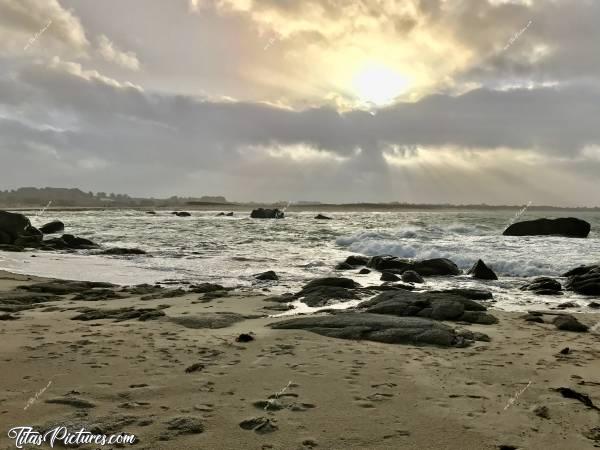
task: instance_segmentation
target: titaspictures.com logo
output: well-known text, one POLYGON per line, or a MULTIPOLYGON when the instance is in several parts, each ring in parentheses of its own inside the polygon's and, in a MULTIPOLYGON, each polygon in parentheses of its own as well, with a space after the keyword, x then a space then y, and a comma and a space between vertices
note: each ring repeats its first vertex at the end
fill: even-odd
POLYGON ((20 449, 27 445, 41 446, 46 444, 52 448, 57 446, 62 447, 71 447, 83 445, 95 445, 99 446, 116 445, 133 445, 137 440, 134 434, 125 433, 113 434, 109 435, 103 434, 95 434, 82 428, 75 432, 69 431, 67 427, 63 426, 58 426, 49 430, 41 432, 36 430, 30 426, 12 427, 8 432, 8 437, 14 440, 16 448, 20 449))

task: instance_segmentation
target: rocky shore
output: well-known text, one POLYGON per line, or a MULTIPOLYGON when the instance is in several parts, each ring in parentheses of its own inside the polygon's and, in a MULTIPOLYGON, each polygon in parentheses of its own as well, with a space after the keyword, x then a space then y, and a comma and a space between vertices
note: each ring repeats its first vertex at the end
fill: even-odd
MULTIPOLYGON (((4 273, 0 274, 0 329, 3 335, 1 363, 4 392, 0 396, 0 418, 4 428, 29 425, 45 430, 56 424, 91 427, 103 433, 131 432, 139 438, 136 449, 214 448, 218 449, 361 448, 454 449, 585 449, 600 445, 597 407, 600 403, 599 314, 569 315, 554 311, 533 311, 526 315, 489 309, 490 293, 466 290, 416 293, 407 285, 360 286, 345 277, 315 279, 297 293, 276 297, 205 283, 181 289, 155 285, 119 286, 103 283, 50 280, 4 273), (312 316, 276 317, 273 310, 301 298, 327 305, 333 298, 348 302, 348 297, 364 299, 348 311, 331 311, 312 316)), ((449 265, 416 264, 422 272, 449 265)), ((12 448, 3 430, 0 448, 12 448)), ((264 283, 276 282, 270 275, 264 283)))

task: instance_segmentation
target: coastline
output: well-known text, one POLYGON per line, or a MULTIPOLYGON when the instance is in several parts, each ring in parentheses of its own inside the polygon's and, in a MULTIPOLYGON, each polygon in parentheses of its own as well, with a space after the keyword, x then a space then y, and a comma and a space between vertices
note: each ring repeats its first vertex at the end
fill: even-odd
MULTIPOLYGON (((68 295, 37 308, 14 313, 18 320, 1 320, 0 367, 5 392, 0 398, 1 448, 15 448, 6 433, 10 427, 87 421, 111 432, 129 431, 140 438, 137 449, 215 448, 300 449, 391 449, 495 449, 502 445, 526 449, 592 448, 600 444, 585 436, 598 425, 598 412, 551 390, 563 386, 584 393, 600 404, 598 334, 558 331, 553 325, 523 321, 522 314, 491 310, 500 322, 492 325, 469 325, 468 330, 486 333, 492 341, 478 342, 466 348, 445 348, 335 339, 301 330, 276 330, 267 326, 278 321, 265 306, 274 306, 267 297, 234 291, 214 295, 190 293, 174 298, 141 299, 139 295, 122 294, 122 298, 74 300, 68 295), (120 308, 162 308, 166 316, 155 320, 72 320, 79 307, 100 310, 120 308), (224 317, 231 313, 247 316, 223 328, 188 328, 165 317, 203 317, 209 313, 224 317), (242 421, 261 417, 269 419, 268 434, 241 428, 242 421), (240 344, 234 340, 240 333, 253 333, 254 341, 240 344), (70 395, 84 402, 75 407, 73 402, 46 403, 70 395), (265 403, 273 395, 284 407, 270 411, 265 403), (172 425, 182 418, 197 426, 195 430, 172 425), (547 420, 532 411, 537 405, 549 408, 547 420), (568 355, 559 352, 569 346, 568 355)), ((49 279, 0 272, 0 293, 49 279)), ((600 314, 573 314, 590 327, 600 321, 600 314)))

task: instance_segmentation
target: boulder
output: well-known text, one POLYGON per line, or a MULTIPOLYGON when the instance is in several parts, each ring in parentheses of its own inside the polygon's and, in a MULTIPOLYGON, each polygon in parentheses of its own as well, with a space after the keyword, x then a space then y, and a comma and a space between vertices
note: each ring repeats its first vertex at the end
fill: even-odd
POLYGON ((457 265, 449 259, 443 258, 432 259, 414 262, 412 269, 423 276, 432 276, 455 275, 459 275, 461 272, 457 265))
POLYGON ((11 242, 1 242, 7 244, 11 244, 20 236, 29 234, 27 231, 31 226, 30 220, 22 214, 4 211, 0 211, 0 230, 3 234, 2 241, 9 240, 11 242), (7 235, 9 239, 5 239, 7 235))
POLYGON ((302 302, 312 307, 319 307, 324 306, 333 300, 345 300, 358 299, 358 295, 353 290, 361 286, 350 278, 322 278, 313 280, 306 284, 298 293, 294 294, 294 298, 299 298, 302 302))
POLYGON ((279 279, 278 275, 273 271, 271 270, 261 273, 253 275, 255 279, 260 280, 264 280, 275 281, 279 279))
POLYGON ((64 223, 58 220, 56 220, 51 222, 47 223, 41 227, 40 226, 40 230, 44 235, 60 233, 64 231, 65 227, 64 223))
POLYGON ((65 242, 69 248, 76 249, 94 249, 99 247, 99 245, 90 240, 84 238, 78 237, 68 234, 64 234, 60 239, 65 242))
POLYGON ((351 265, 346 263, 347 262, 340 262, 342 263, 338 263, 335 267, 335 270, 350 270, 354 269, 354 266, 351 265))
POLYGON ((383 271, 380 280, 386 282, 392 282, 399 281, 402 279, 393 273, 388 271, 383 271))
POLYGON ((436 293, 427 292, 418 294, 408 291, 401 290, 383 292, 372 299, 359 304, 357 308, 369 313, 402 316, 415 316, 441 320, 460 321, 483 324, 492 324, 497 322, 496 318, 486 313, 486 307, 472 300, 454 294, 436 293))
POLYGON ((531 291, 538 295, 562 295, 562 287, 560 283, 556 280, 549 277, 536 277, 533 281, 522 286, 518 289, 525 291, 531 291))
POLYGON ((471 267, 467 273, 474 278, 488 280, 497 280, 498 278, 494 271, 490 268, 480 259, 471 267))
POLYGON ((321 220, 333 220, 332 218, 321 214, 318 214, 318 215, 314 217, 314 219, 321 220))
POLYGON ((424 283, 424 279, 416 272, 412 270, 408 270, 404 272, 403 272, 401 276, 401 280, 404 282, 409 283, 415 283, 419 284, 424 283))
POLYGON ((276 208, 274 209, 269 209, 260 208, 254 209, 251 213, 251 218, 270 219, 284 219, 284 212, 276 208))
POLYGON ((588 332, 589 327, 583 324, 577 320, 574 316, 566 314, 562 314, 553 319, 553 324, 560 330, 566 331, 581 332, 588 332))
POLYGON ((342 277, 325 277, 312 280, 305 285, 301 290, 304 291, 314 288, 314 287, 325 286, 339 287, 349 289, 354 289, 360 287, 360 284, 351 279, 342 277))
POLYGON ((588 266, 582 266, 568 272, 564 275, 569 277, 565 284, 565 288, 582 295, 595 296, 600 296, 600 265, 590 265, 588 266))
POLYGON ((358 255, 351 255, 346 258, 345 263, 351 266, 364 266, 368 264, 370 259, 369 257, 358 255))
POLYGON ((12 244, 14 240, 11 237, 8 233, 1 230, 0 231, 0 245, 8 245, 12 244))
POLYGON ((350 312, 324 316, 312 316, 293 319, 274 323, 269 326, 275 329, 304 329, 324 336, 343 339, 362 340, 367 340, 379 342, 416 345, 423 344, 434 345, 444 347, 466 347, 470 342, 447 325, 428 319, 412 317, 395 317, 378 314, 350 312))
POLYGON ((360 269, 358 273, 362 275, 368 274, 372 271, 366 268, 361 268, 363 269, 360 269))
POLYGON ((547 219, 545 218, 528 221, 518 222, 511 225, 502 233, 506 236, 523 236, 546 235, 556 235, 568 237, 583 238, 587 237, 591 229, 591 225, 587 222, 580 219, 570 217, 568 218, 547 219))
POLYGON ((367 263, 367 267, 372 268, 376 270, 382 271, 388 269, 392 269, 407 270, 412 267, 412 263, 408 260, 389 255, 381 255, 377 256, 373 256, 367 263))

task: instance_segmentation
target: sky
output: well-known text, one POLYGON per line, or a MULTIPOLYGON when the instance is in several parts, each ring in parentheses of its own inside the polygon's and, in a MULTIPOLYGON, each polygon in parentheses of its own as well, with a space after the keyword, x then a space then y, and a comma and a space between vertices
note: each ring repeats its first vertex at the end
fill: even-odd
POLYGON ((600 0, 241 0, 0 0, 0 190, 28 186, 78 187, 86 191, 104 191, 149 197, 223 195, 234 201, 410 202, 425 203, 549 204, 563 206, 600 206, 600 0))

